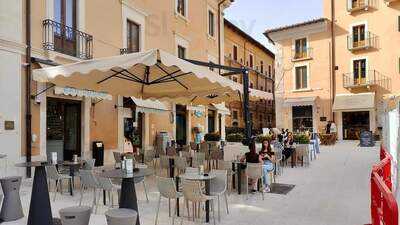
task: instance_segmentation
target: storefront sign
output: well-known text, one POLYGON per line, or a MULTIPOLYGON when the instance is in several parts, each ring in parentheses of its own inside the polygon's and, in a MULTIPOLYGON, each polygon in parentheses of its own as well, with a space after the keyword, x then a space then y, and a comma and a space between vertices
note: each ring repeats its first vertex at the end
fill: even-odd
POLYGON ((59 95, 61 94, 63 95, 67 95, 77 97, 85 97, 97 99, 102 100, 112 100, 112 96, 110 94, 103 92, 98 92, 90 90, 83 90, 70 87, 55 87, 54 92, 59 95))

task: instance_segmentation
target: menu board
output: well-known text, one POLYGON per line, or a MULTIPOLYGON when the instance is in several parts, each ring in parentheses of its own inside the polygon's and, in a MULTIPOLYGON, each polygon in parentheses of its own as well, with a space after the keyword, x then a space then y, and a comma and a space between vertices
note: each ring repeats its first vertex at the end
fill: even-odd
POLYGON ((362 131, 360 135, 360 146, 363 147, 371 147, 375 146, 375 142, 374 137, 372 131, 362 131))

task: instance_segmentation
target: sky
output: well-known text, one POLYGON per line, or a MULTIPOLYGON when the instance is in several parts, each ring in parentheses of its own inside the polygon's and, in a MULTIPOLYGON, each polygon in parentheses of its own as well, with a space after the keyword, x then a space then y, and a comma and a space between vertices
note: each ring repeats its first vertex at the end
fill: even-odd
POLYGON ((236 0, 225 12, 225 17, 254 38, 264 44, 273 51, 271 46, 263 34, 264 30, 279 27, 322 17, 323 0, 236 0))

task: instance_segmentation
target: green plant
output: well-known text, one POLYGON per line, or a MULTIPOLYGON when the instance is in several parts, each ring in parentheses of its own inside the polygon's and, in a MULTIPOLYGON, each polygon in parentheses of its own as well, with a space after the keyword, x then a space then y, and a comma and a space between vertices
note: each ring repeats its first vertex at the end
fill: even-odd
POLYGON ((204 136, 204 140, 207 141, 220 141, 221 138, 219 133, 208 133, 204 136))
POLYGON ((295 134, 293 138, 294 138, 294 142, 300 144, 308 144, 310 143, 310 139, 308 135, 304 134, 295 134))
POLYGON ((232 134, 228 134, 226 137, 226 141, 231 142, 237 142, 241 143, 242 142, 244 138, 244 134, 240 133, 230 133, 232 134))
POLYGON ((261 143, 266 140, 269 141, 270 141, 274 138, 273 137, 272 135, 266 135, 260 134, 256 136, 256 141, 257 143, 261 143))

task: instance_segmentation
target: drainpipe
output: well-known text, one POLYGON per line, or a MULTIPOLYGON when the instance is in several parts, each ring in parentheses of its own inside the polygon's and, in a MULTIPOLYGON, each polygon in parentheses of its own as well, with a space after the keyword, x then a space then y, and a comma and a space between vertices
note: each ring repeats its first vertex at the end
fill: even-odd
POLYGON ((335 48, 336 50, 335 33, 334 31, 335 27, 335 5, 334 0, 331 0, 331 55, 332 59, 331 70, 331 83, 332 81, 331 90, 331 94, 332 92, 331 99, 331 109, 332 121, 335 121, 335 114, 333 111, 333 104, 336 94, 336 55, 335 48))
MULTIPOLYGON (((218 3, 218 21, 218 61, 219 65, 222 65, 222 59, 221 54, 222 50, 221 43, 221 8, 222 4, 224 4, 226 0, 223 0, 218 3)), ((221 74, 221 69, 219 69, 219 74, 221 74)), ((230 0, 231 3, 235 1, 234 0, 230 0)))
MULTIPOLYGON (((26 0, 26 81, 25 79, 26 85, 26 91, 25 89, 26 94, 25 98, 26 102, 26 162, 31 162, 32 153, 31 144, 31 121, 32 117, 31 112, 31 76, 32 70, 31 63, 32 65, 31 56, 31 0, 26 0)), ((27 166, 26 171, 26 175, 29 179, 31 176, 31 168, 27 166)))

